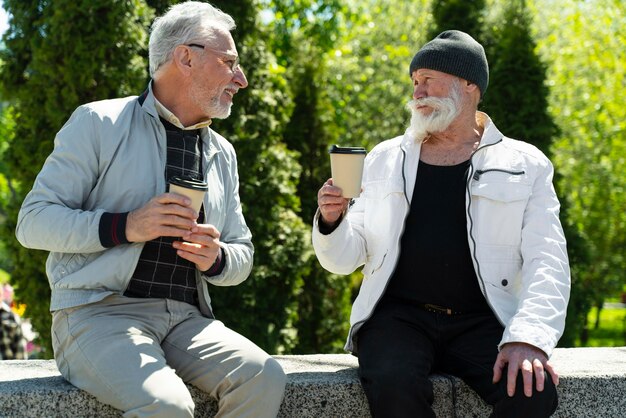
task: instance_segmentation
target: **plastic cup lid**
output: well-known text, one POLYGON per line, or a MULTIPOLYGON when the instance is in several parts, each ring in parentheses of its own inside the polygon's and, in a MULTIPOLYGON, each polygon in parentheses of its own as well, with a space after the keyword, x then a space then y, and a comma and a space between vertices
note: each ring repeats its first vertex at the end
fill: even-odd
POLYGON ((170 184, 179 186, 185 188, 196 190, 200 190, 205 191, 208 189, 208 185, 206 182, 188 177, 184 177, 174 176, 169 179, 170 184))
POLYGON ((361 147, 341 147, 337 145, 333 145, 329 150, 329 153, 334 154, 366 154, 366 152, 365 148, 361 147))

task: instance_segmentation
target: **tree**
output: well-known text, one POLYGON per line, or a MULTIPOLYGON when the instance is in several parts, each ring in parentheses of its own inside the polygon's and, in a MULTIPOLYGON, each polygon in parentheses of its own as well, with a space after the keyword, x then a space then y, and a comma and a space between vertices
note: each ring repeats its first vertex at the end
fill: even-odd
POLYGON ((434 0, 432 6, 432 11, 434 19, 434 26, 429 30, 428 39, 432 39, 445 30, 455 29, 460 30, 468 34, 481 43, 482 38, 483 18, 485 6, 485 0, 434 0))
MULTIPOLYGON (((336 141, 333 110, 330 106, 324 82, 327 70, 326 64, 328 52, 334 45, 344 13, 338 1, 323 2, 303 1, 297 3, 277 0, 268 3, 274 18, 266 24, 271 34, 270 43, 272 50, 287 69, 286 75, 294 103, 294 107, 284 131, 283 140, 288 148, 295 151, 302 170, 298 184, 297 193, 302 206, 299 214, 305 225, 310 225, 317 207, 316 195, 319 188, 330 174, 328 148, 330 143, 336 141)), ((298 344, 293 350, 298 353, 336 352, 341 350, 348 328, 351 288, 351 281, 325 271, 314 256, 310 242, 307 242, 307 251, 309 255, 304 266, 303 286, 298 296, 298 315, 295 325, 298 331, 298 344)))
POLYGON ((557 132, 557 128, 548 110, 549 90, 546 83, 546 73, 547 69, 536 52, 536 46, 530 31, 532 22, 524 0, 517 0, 506 5, 497 25, 492 25, 494 32, 490 34, 492 38, 487 53, 490 64, 490 80, 488 89, 481 106, 507 136, 533 143, 548 155, 553 137, 557 132))
POLYGON ((238 25, 235 37, 250 86, 237 95, 232 115, 226 120, 215 121, 216 129, 234 143, 239 159, 242 204, 245 216, 253 235, 255 254, 253 271, 247 281, 236 287, 211 289, 216 314, 231 327, 249 337, 267 351, 273 353, 290 352, 297 342, 297 331, 294 325, 298 315, 297 297, 303 285, 306 261, 311 256, 309 227, 299 218, 300 202, 296 192, 301 169, 297 161, 297 155, 282 143, 282 134, 294 104, 285 78, 285 69, 266 48, 267 36, 255 22, 259 9, 253 0, 234 3, 229 1, 215 1, 214 5, 233 16, 238 25))
POLYGON ((600 304, 607 296, 617 293, 626 282, 624 271, 626 267, 626 194, 623 189, 626 182, 626 109, 623 105, 622 93, 626 76, 626 34, 623 29, 626 24, 626 5, 619 0, 601 1, 550 0, 530 3, 540 25, 536 25, 538 50, 549 63, 549 82, 551 86, 550 109, 561 129, 559 136, 552 147, 555 165, 560 174, 559 185, 567 212, 566 226, 578 240, 568 242, 572 263, 572 301, 569 306, 566 333, 562 341, 563 345, 573 345, 583 332, 588 312, 591 306, 600 304))
MULTIPOLYGON (((320 2, 305 2, 288 7, 282 2, 276 2, 276 13, 280 18, 272 27, 274 33, 279 34, 277 45, 287 51, 293 51, 285 61, 290 64, 290 83, 293 87, 295 106, 284 136, 288 148, 298 150, 303 171, 298 190, 302 204, 302 218, 309 225, 317 208, 316 198, 319 187, 330 175, 328 148, 332 144, 372 146, 378 142, 402 132, 405 114, 391 109, 402 109, 410 85, 407 68, 411 53, 405 42, 410 39, 405 33, 407 25, 419 25, 419 20, 409 18, 412 14, 419 15, 420 2, 406 2, 396 8, 391 2, 345 2, 342 6, 336 2, 324 2, 325 8, 315 8, 320 2), (300 16, 300 22, 291 22, 289 16, 300 16), (397 24, 382 24, 389 21, 397 21, 397 24)), ((299 343, 295 350, 301 353, 339 351, 344 343, 347 332, 350 303, 355 296, 362 276, 357 272, 348 277, 333 275, 323 270, 316 259, 312 259, 304 287, 299 299, 299 343)))
POLYGON ((145 66, 140 57, 147 42, 146 26, 151 17, 150 11, 141 0, 120 1, 102 0, 81 1, 59 0, 54 2, 38 1, 4 0, 4 7, 12 17, 8 30, 3 37, 6 47, 1 53, 0 92, 3 98, 12 102, 15 123, 12 135, 0 138, 6 148, 4 156, 4 173, 13 191, 1 204, 8 217, 0 230, 1 236, 13 258, 12 281, 18 289, 19 300, 27 305, 27 315, 40 335, 42 346, 49 348, 45 355, 51 355, 50 340, 49 288, 44 270, 46 252, 23 249, 14 238, 17 212, 44 160, 51 151, 54 136, 76 106, 82 103, 122 95, 137 94, 145 87, 146 75, 145 66))
POLYGON ((381 141, 403 134, 409 118, 409 111, 403 111, 407 102, 411 99, 412 89, 408 70, 411 59, 425 41, 425 30, 431 23, 428 11, 428 0, 414 0, 399 2, 388 0, 349 0, 346 22, 334 49, 328 57, 325 86, 334 114, 336 133, 339 145, 365 146, 368 150, 381 141))
MULTIPOLYGON (((329 144, 336 141, 333 128, 332 111, 323 87, 325 54, 321 51, 310 54, 310 50, 315 51, 319 48, 310 45, 309 50, 301 51, 305 58, 298 60, 293 79, 295 107, 285 131, 285 141, 289 148, 298 151, 300 163, 303 169, 298 188, 298 193, 302 202, 301 217, 309 226, 317 209, 317 191, 330 175, 329 157, 328 150, 329 144), (320 57, 314 62, 309 59, 311 54, 320 57)), ((351 291, 351 281, 332 274, 322 268, 316 258, 312 256, 308 261, 308 271, 302 292, 299 297, 299 316, 298 320, 299 338, 297 349, 300 353, 333 352, 341 350, 344 338, 347 333, 351 291)))
MULTIPOLYGON (((12 141, 15 128, 14 113, 14 109, 9 106, 0 106, 0 136, 4 141, 0 140, 0 225, 5 223, 8 215, 6 211, 5 202, 15 198, 15 189, 11 177, 7 178, 8 171, 7 166, 4 162, 4 155, 10 142, 12 141)), ((5 241, 1 239, 0 244, 0 272, 4 275, 8 276, 8 272, 13 270, 13 262, 7 249, 7 245, 5 241)))

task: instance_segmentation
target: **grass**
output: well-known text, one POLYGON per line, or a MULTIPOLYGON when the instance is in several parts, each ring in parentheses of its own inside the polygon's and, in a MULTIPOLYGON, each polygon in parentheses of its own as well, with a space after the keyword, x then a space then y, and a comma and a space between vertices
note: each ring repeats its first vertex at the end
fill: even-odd
POLYGON ((588 318, 589 328, 589 338, 586 346, 593 347, 607 347, 626 346, 626 308, 610 308, 604 307, 600 313, 600 323, 598 329, 594 329, 597 308, 593 308, 589 314, 588 318))

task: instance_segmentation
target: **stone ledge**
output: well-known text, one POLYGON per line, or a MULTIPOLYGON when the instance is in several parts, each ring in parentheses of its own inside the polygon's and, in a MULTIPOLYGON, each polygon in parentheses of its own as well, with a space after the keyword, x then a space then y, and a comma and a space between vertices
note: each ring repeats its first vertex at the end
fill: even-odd
MULTIPOLYGON (((370 417, 367 404, 358 379, 356 358, 347 354, 328 355, 277 356, 288 377, 286 392, 279 416, 303 418, 314 417, 370 417)), ((615 418, 623 417, 626 410, 626 347, 614 348, 594 348, 556 349, 552 360, 561 375, 559 388, 560 404, 553 417, 560 418, 592 417, 615 418)), ((92 396, 74 387, 62 378, 52 360, 32 360, 28 361, 0 361, 0 417, 20 418, 55 417, 120 417, 119 412, 108 406, 100 403, 92 396)), ((491 409, 459 379, 435 375, 432 379, 435 390, 434 408, 438 417, 488 417, 491 409)), ((196 404, 196 417, 213 417, 216 411, 216 401, 195 388, 189 387, 196 404)))

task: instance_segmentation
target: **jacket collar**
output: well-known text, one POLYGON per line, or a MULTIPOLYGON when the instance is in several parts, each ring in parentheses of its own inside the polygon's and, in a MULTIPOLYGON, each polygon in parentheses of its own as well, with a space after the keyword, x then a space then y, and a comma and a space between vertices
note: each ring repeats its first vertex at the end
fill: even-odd
POLYGON ((138 97, 138 101, 140 105, 145 112, 152 117, 157 120, 159 119, 159 115, 156 107, 155 98, 152 88, 152 79, 148 85, 147 89, 138 97))
MULTIPOLYGON (((147 89, 138 97, 138 101, 143 110, 149 115, 157 121, 159 121, 159 114, 157 110, 156 99, 153 93, 152 86, 152 79, 148 85, 147 89)), ((200 133, 203 143, 203 151, 207 160, 209 160, 220 151, 214 143, 217 140, 211 130, 208 126, 200 127, 200 133)))
POLYGON ((477 111, 476 116, 479 124, 483 126, 483 132, 478 149, 479 148, 497 143, 503 138, 503 134, 499 130, 487 114, 483 112, 477 111))

